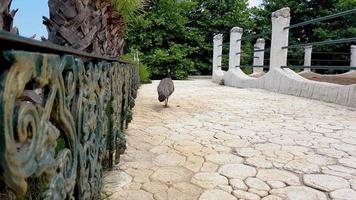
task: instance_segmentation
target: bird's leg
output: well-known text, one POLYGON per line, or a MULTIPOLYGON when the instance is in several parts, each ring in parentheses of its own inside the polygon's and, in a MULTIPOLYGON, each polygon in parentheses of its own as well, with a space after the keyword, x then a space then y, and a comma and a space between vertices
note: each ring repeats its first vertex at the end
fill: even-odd
POLYGON ((165 101, 165 107, 168 107, 168 98, 166 98, 165 101))

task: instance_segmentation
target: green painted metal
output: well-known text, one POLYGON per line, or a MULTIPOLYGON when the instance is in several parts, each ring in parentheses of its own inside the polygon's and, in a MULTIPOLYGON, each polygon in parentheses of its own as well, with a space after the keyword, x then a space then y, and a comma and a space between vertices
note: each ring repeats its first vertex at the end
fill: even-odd
POLYGON ((290 29, 307 25, 312 24, 313 24, 324 21, 331 19, 337 18, 339 17, 346 16, 351 14, 355 14, 356 12, 356 8, 342 12, 330 15, 318 18, 317 18, 303 22, 292 25, 284 28, 285 29, 290 29))
POLYGON ((267 35, 271 35, 272 33, 272 31, 266 31, 268 32, 263 32, 259 34, 253 35, 252 39, 253 38, 256 38, 267 35))
POLYGON ((20 38, 0 32, 0 59, 1 63, 0 80, 0 183, 0 199, 58 199, 100 199, 104 169, 110 167, 119 162, 120 156, 126 148, 124 130, 132 119, 132 109, 135 104, 139 83, 138 66, 113 59, 94 55, 46 43, 20 38), (11 50, 8 49, 20 49, 28 51, 11 50))
POLYGON ((286 49, 301 48, 307 46, 316 46, 327 45, 334 44, 347 43, 356 42, 356 37, 351 37, 353 38, 345 38, 333 40, 329 40, 317 42, 308 43, 302 44, 298 44, 286 46, 282 47, 282 49, 286 49))
POLYGON ((351 53, 349 52, 312 52, 312 54, 325 54, 340 55, 351 55, 351 53))
POLYGON ((261 51, 266 52, 270 52, 271 48, 266 48, 264 49, 258 49, 253 51, 256 52, 263 52, 261 51))
POLYGON ((356 70, 356 66, 309 66, 297 65, 294 65, 290 66, 284 66, 280 67, 283 68, 300 69, 305 69, 303 68, 310 69, 325 69, 342 70, 356 70))
POLYGON ((111 58, 103 56, 93 54, 81 51, 67 47, 54 44, 47 42, 43 42, 27 38, 14 34, 4 31, 0 31, 0 38, 1 44, 0 48, 3 49, 7 47, 11 47, 11 49, 15 50, 19 50, 32 51, 36 48, 36 52, 45 53, 52 53, 62 55, 68 54, 92 59, 100 59, 108 61, 113 61, 123 63, 127 63, 129 62, 122 61, 117 58, 111 58))
POLYGON ((270 66, 268 65, 259 66, 249 65, 239 65, 241 66, 236 66, 234 67, 246 68, 250 67, 257 68, 270 68, 270 66))
MULTIPOLYGON (((350 61, 349 59, 339 60, 334 59, 336 60, 328 59, 311 59, 312 62, 350 62, 350 61)), ((304 58, 299 58, 301 59, 287 59, 290 61, 304 61, 304 58)))

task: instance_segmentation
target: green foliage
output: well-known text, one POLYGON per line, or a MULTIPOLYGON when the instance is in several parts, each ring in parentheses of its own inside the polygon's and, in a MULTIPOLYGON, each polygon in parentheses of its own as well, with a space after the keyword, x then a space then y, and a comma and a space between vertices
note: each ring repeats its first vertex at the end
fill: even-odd
MULTIPOLYGON (((247 6, 247 0, 241 0, 237 1, 233 0, 196 0, 197 4, 189 16, 190 20, 189 26, 194 28, 197 32, 197 34, 202 36, 203 40, 198 43, 199 51, 195 56, 197 61, 198 60, 201 64, 196 67, 201 73, 206 74, 211 73, 212 53, 213 50, 212 41, 213 36, 220 33, 224 34, 224 42, 229 42, 230 32, 231 28, 236 26, 244 28, 244 33, 249 34, 250 30, 253 26, 252 20, 250 18, 250 12, 247 6)), ((245 53, 251 55, 251 40, 245 40, 242 47, 245 53)), ((227 46, 223 48, 223 54, 228 55, 229 48, 227 46)), ((228 65, 228 59, 223 57, 223 65, 228 65)), ((242 64, 246 64, 249 59, 242 59, 242 64)))
MULTIPOLYGON (((255 8, 252 10, 254 22, 259 25, 254 28, 254 32, 263 32, 271 28, 271 23, 270 19, 271 13, 283 7, 290 7, 291 11, 291 24, 294 24, 320 17, 333 14, 352 9, 356 7, 356 0, 297 0, 264 0, 263 5, 259 8, 255 8)), ((300 27, 290 30, 289 44, 298 44, 322 41, 332 39, 337 39, 353 37, 356 35, 356 15, 348 15, 346 16, 300 27)), ((349 64, 347 56, 337 55, 319 55, 313 54, 313 59, 330 59, 345 60, 345 62, 313 62, 312 65, 347 65, 349 64)), ((329 45, 313 47, 313 52, 328 51, 350 52, 350 44, 339 44, 337 45, 329 45)), ((299 65, 302 64, 304 50, 302 49, 293 49, 289 50, 289 54, 295 54, 288 57, 291 59, 300 59, 300 61, 289 61, 289 64, 299 65)))
POLYGON ((133 48, 142 52, 141 61, 149 67, 152 78, 157 79, 166 76, 168 67, 171 71, 171 76, 176 79, 186 79, 189 74, 211 74, 212 58, 212 39, 214 35, 223 32, 226 34, 225 41, 229 36, 230 29, 234 26, 239 26, 243 27, 252 26, 247 6, 247 0, 239 1, 232 1, 227 0, 223 1, 204 0, 185 1, 169 0, 162 0, 158 1, 153 1, 149 9, 143 14, 130 21, 126 34, 126 46, 128 51, 133 48))
POLYGON ((145 1, 143 0, 115 0, 114 3, 114 5, 117 10, 122 16, 125 22, 126 22, 134 18, 139 13, 143 10, 143 5, 145 1))
POLYGON ((122 59, 128 62, 135 63, 139 65, 139 71, 140 83, 143 84, 147 83, 151 83, 150 76, 150 72, 147 66, 141 62, 137 61, 134 59, 136 55, 139 59, 142 55, 142 53, 138 53, 137 50, 133 50, 133 48, 129 53, 123 56, 122 59))
POLYGON ((140 82, 143 84, 147 83, 151 83, 152 81, 150 79, 150 74, 149 70, 147 66, 143 64, 140 64, 139 66, 139 70, 140 82))
MULTIPOLYGON (((244 31, 242 45, 241 65, 251 65, 253 60, 253 45, 257 38, 252 38, 253 35, 266 32, 271 30, 271 13, 283 7, 291 7, 291 24, 297 23, 351 9, 356 8, 356 0, 350 0, 264 0, 261 7, 247 8, 247 0, 157 0, 151 2, 148 11, 130 20, 126 31, 126 50, 135 49, 141 53, 140 57, 142 62, 147 66, 151 74, 151 78, 157 79, 166 76, 167 68, 171 69, 171 76, 176 79, 185 79, 189 74, 205 75, 211 73, 213 47, 212 42, 213 35, 224 33, 224 43, 229 43, 230 29, 235 26, 242 27, 244 31)), ((351 15, 344 17, 290 30, 289 44, 298 44, 332 39, 354 37, 356 33, 356 15, 351 15)), ((349 44, 341 44, 317 47, 312 51, 334 51, 349 52, 349 44)), ((290 64, 299 65, 303 63, 303 49, 293 49, 289 51, 290 64)), ((349 63, 312 63, 316 65, 344 65, 349 63)), ((270 48, 270 35, 263 36, 266 41, 266 48, 270 48)), ((328 59, 348 60, 347 56, 336 56, 328 59)), ((223 68, 228 65, 228 58, 223 56, 223 68)), ((228 46, 224 46, 222 54, 227 55, 229 50, 228 46)), ((265 56, 267 66, 269 54, 267 52, 265 56)), ((313 57, 317 59, 323 59, 324 54, 319 57, 313 57)), ((252 70, 245 68, 247 73, 252 70)))

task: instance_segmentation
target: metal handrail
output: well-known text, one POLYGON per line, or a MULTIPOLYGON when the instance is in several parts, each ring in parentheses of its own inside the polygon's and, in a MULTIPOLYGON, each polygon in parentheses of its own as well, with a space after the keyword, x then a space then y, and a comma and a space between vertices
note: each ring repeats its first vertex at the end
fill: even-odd
MULTIPOLYGON (((323 59, 311 59, 312 62, 322 62, 320 61, 329 62, 349 62, 352 60, 347 59, 343 60, 339 60, 323 59)), ((289 58, 286 60, 293 61, 303 61, 304 59, 305 58, 295 59, 297 58, 292 59, 294 58, 290 59, 289 58)))
POLYGON ((319 46, 324 45, 333 44, 348 43, 356 41, 356 37, 351 37, 353 38, 345 38, 333 40, 328 40, 324 41, 316 42, 301 44, 291 45, 282 47, 282 49, 286 49, 299 48, 306 46, 319 46))
POLYGON ((273 32, 271 31, 266 31, 268 32, 263 32, 259 34, 254 35, 252 38, 256 38, 262 36, 269 35, 273 32))
POLYGON ((252 65, 242 65, 238 66, 234 66, 236 67, 245 68, 249 67, 258 68, 270 68, 270 66, 269 65, 265 65, 261 66, 260 65, 256 66, 252 65))
POLYGON ((4 31, 0 31, 0 40, 1 44, 0 48, 4 49, 19 50, 24 50, 33 51, 33 49, 36 49, 36 51, 42 53, 67 54, 94 59, 99 59, 116 62, 131 64, 131 63, 119 60, 116 58, 112 58, 93 54, 82 51, 75 49, 69 48, 71 47, 62 46, 47 42, 43 42, 27 38, 8 32, 4 31), (12 48, 7 48, 10 47, 12 48))
POLYGON ((271 49, 269 48, 264 48, 266 49, 261 49, 255 50, 252 52, 258 52, 269 51, 271 49))
POLYGON ((353 9, 338 13, 326 16, 317 18, 303 22, 288 26, 283 29, 290 29, 298 27, 303 26, 310 24, 313 24, 319 22, 344 16, 349 15, 355 13, 356 13, 356 8, 353 9))
POLYGON ((351 53, 347 52, 312 52, 312 54, 328 54, 343 55, 351 55, 351 53))
POLYGON ((303 68, 310 69, 328 69, 345 70, 356 70, 356 66, 316 66, 318 65, 310 66, 298 65, 295 65, 291 66, 284 66, 280 67, 283 68, 300 69, 305 69, 303 68))

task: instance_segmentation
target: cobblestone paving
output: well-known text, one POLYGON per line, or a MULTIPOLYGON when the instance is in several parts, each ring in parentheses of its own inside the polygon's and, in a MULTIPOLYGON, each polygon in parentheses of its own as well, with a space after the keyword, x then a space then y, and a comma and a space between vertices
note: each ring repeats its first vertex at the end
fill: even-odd
POLYGON ((338 105, 254 89, 242 89, 219 86, 207 80, 197 80, 195 81, 175 81, 176 90, 170 101, 169 108, 165 108, 157 101, 156 92, 157 81, 141 87, 134 112, 134 119, 127 132, 128 149, 121 159, 121 163, 112 171, 105 175, 105 192, 110 195, 110 199, 148 200, 152 199, 161 200, 168 199, 234 200, 238 199, 263 200, 295 199, 302 200, 345 199, 356 200, 356 110, 338 105))

